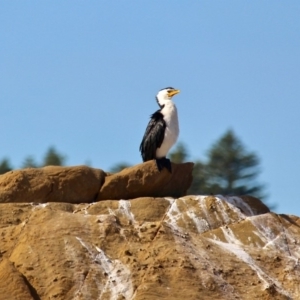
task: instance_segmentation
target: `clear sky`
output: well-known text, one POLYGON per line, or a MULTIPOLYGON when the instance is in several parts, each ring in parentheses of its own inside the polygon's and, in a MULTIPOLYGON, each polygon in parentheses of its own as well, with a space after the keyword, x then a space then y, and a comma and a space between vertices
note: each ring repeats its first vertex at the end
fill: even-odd
POLYGON ((174 98, 178 107, 180 122, 180 140, 189 148, 190 160, 203 159, 209 147, 231 127, 249 150, 255 152, 261 160, 261 173, 259 180, 267 185, 268 203, 277 203, 277 212, 300 215, 299 183, 300 151, 299 131, 300 116, 300 1, 234 1, 230 0, 224 1, 76 1, 1 1, 0 3, 0 97, 1 108, 0 129, 1 137, 0 160, 7 156, 15 168, 20 168, 26 156, 31 155, 40 163, 49 146, 53 146, 62 154, 66 154, 68 166, 88 163, 94 167, 107 170, 119 162, 140 163, 141 159, 138 149, 151 113, 158 109, 154 97, 159 89, 170 86, 180 89, 181 93, 174 98))

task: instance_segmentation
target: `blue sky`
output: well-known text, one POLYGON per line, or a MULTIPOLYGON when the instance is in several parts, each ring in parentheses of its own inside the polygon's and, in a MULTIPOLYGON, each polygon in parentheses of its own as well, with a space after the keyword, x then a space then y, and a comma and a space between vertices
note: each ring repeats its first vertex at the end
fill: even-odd
POLYGON ((260 157, 262 170, 259 180, 267 185, 268 203, 277 203, 277 212, 300 215, 300 200, 298 194, 300 162, 299 158, 300 92, 300 1, 295 1, 73 1, 0 1, 0 93, 1 109, 0 128, 1 138, 0 159, 8 157, 15 168, 19 168, 27 155, 32 155, 39 163, 49 146, 53 146, 61 153, 67 156, 67 165, 89 164, 107 170, 119 162, 140 163, 141 159, 138 148, 151 113, 158 109, 154 98, 158 90, 167 86, 173 86, 183 91, 175 98, 180 120, 180 139, 188 148, 191 160, 204 159, 208 148, 230 127, 247 147, 248 151, 253 151, 260 157))

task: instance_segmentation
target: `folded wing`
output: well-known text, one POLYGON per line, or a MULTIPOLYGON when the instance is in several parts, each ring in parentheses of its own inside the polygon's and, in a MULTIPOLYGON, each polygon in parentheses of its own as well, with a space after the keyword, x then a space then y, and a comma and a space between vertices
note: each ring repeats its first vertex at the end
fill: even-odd
POLYGON ((141 143, 140 148, 141 154, 144 162, 150 160, 155 159, 156 157, 156 152, 157 148, 160 148, 164 139, 166 124, 164 120, 162 114, 159 110, 152 114, 141 143))

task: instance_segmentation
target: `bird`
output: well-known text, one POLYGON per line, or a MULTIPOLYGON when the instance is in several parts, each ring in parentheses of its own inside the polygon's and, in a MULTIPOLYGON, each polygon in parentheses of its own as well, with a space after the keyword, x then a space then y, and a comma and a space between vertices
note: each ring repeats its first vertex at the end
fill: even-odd
POLYGON ((172 100, 172 97, 181 92, 180 90, 170 87, 159 90, 156 96, 156 100, 160 108, 150 116, 150 120, 148 124, 141 143, 140 148, 141 155, 144 162, 155 159, 158 170, 161 171, 164 167, 172 174, 171 162, 166 157, 170 149, 177 141, 179 134, 179 130, 178 115, 176 106, 172 100))

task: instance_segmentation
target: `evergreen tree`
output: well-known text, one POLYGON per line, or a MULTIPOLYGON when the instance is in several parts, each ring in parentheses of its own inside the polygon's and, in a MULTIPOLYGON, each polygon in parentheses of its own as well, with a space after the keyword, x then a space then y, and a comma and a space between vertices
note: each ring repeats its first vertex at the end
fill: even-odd
POLYGON ((206 165, 200 161, 196 161, 194 165, 193 172, 193 180, 191 185, 188 191, 188 194, 193 195, 199 194, 202 195, 210 194, 210 192, 208 188, 207 187, 207 180, 206 165))
POLYGON ((178 143, 175 149, 170 153, 169 157, 172 162, 177 163, 181 163, 185 162, 188 157, 188 152, 184 144, 182 143, 178 143))
POLYGON ((44 158, 43 166, 51 165, 62 166, 64 165, 65 160, 65 156, 62 155, 57 152, 54 147, 50 147, 46 153, 45 157, 44 158))
POLYGON ((257 184, 255 180, 259 173, 259 158, 253 153, 247 151, 242 143, 235 135, 232 130, 228 130, 211 148, 208 153, 208 161, 206 165, 207 181, 207 185, 208 191, 213 194, 227 194, 242 195, 247 194, 255 196, 261 199, 265 196, 262 193, 264 186, 257 184))
POLYGON ((122 163, 118 163, 111 168, 110 171, 112 173, 116 173, 121 171, 126 168, 127 168, 131 166, 127 163, 121 162, 122 163))
POLYGON ((8 159, 4 158, 0 163, 0 174, 3 174, 12 170, 12 168, 8 159))
MULTIPOLYGON (((207 182, 206 165, 200 161, 199 160, 195 162, 193 170, 193 180, 191 185, 187 193, 192 195, 193 194, 207 194, 209 193, 209 189, 207 187, 207 182)), ((169 156, 171 161, 175 163, 183 163, 183 162, 187 161, 189 154, 188 156, 188 151, 186 147, 182 142, 178 143, 175 149, 171 152, 169 156)))
POLYGON ((26 157, 22 165, 22 168, 38 168, 38 164, 37 164, 32 156, 27 156, 29 157, 26 157))
MULTIPOLYGON (((199 160, 195 162, 193 170, 193 181, 188 191, 188 194, 213 195, 219 194, 226 195, 251 195, 263 200, 265 197, 263 185, 257 183, 257 178, 259 174, 259 160, 255 153, 248 151, 232 130, 228 130, 217 142, 212 145, 208 152, 207 160, 203 162, 199 160)), ((188 151, 183 143, 178 143, 177 146, 169 155, 170 161, 177 163, 184 163, 188 158, 188 151)), ((111 172, 117 172, 129 166, 127 163, 119 163, 112 168, 111 172)))

